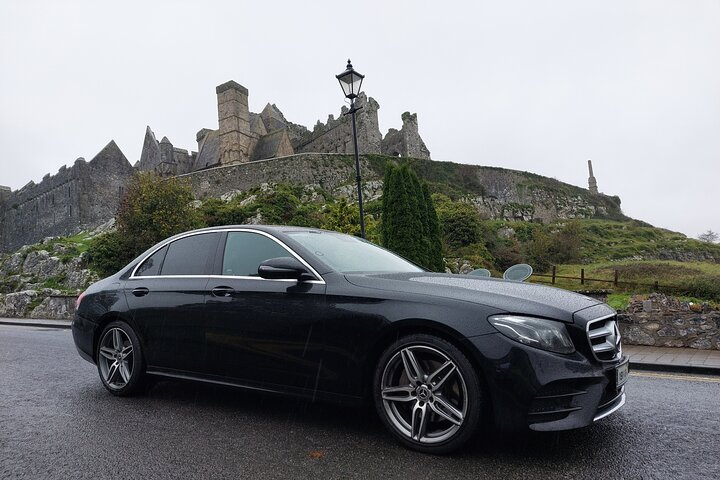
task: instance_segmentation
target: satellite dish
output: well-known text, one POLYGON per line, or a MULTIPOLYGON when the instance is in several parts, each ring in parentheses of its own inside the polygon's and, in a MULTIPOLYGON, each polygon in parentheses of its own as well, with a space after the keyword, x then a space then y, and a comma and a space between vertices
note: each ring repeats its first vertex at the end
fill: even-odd
POLYGON ((533 270, 531 266, 527 264, 516 264, 507 269, 503 274, 503 278, 507 280, 518 281, 522 282, 531 276, 533 272, 533 270))
POLYGON ((491 277, 491 272, 487 269, 483 268, 478 269, 473 270, 467 274, 470 275, 482 277, 491 277))

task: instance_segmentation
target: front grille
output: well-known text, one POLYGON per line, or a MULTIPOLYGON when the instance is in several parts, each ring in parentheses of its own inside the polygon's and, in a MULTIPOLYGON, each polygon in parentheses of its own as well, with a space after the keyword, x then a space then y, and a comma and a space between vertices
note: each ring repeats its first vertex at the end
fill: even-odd
POLYGON ((613 361, 618 359, 622 356, 621 345, 621 338, 615 315, 591 321, 587 325, 587 336, 592 351, 596 359, 600 361, 613 361))

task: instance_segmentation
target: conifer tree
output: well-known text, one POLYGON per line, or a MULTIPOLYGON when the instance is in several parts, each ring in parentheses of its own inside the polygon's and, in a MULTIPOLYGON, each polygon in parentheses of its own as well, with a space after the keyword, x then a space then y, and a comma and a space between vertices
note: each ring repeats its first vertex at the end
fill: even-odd
POLYGON ((418 264, 435 271, 444 271, 444 264, 442 257, 439 222, 426 184, 421 184, 416 174, 407 164, 397 167, 388 162, 385 173, 383 200, 382 236, 384 246, 418 264))
POLYGON ((442 241, 439 220, 427 183, 423 183, 422 190, 428 222, 429 254, 429 268, 434 271, 441 272, 445 272, 445 265, 442 253, 442 241))
POLYGON ((403 169, 404 179, 410 187, 413 217, 417 218, 417 226, 415 246, 417 253, 418 263, 432 270, 432 262, 430 256, 430 246, 429 231, 428 214, 422 190, 422 186, 415 172, 410 168, 408 164, 404 164, 403 169))
POLYGON ((396 168, 394 164, 387 161, 385 170, 383 183, 384 187, 384 193, 382 197, 382 208, 383 216, 381 226, 381 241, 383 245, 387 246, 389 239, 389 233, 392 227, 391 226, 392 220, 389 215, 383 214, 389 210, 389 196, 388 194, 391 183, 391 177, 396 168))

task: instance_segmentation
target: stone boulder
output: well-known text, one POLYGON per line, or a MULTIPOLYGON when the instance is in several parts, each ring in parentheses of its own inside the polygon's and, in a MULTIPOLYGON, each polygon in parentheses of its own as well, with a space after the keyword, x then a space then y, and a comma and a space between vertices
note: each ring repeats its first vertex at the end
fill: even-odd
POLYGON ((26 315, 26 311, 39 295, 39 292, 35 290, 26 290, 5 295, 4 298, 0 295, 0 317, 23 317, 26 315))
POLYGON ((65 273, 65 267, 57 256, 51 256, 48 251, 44 250, 30 252, 27 256, 22 267, 23 274, 35 276, 41 279, 53 277, 59 277, 65 273))
POLYGON ((472 264, 469 260, 461 258, 445 258, 446 268, 446 273, 461 274, 467 274, 473 270, 474 268, 472 264))
POLYGON ((3 264, 0 268, 0 274, 3 275, 19 274, 21 272, 25 256, 23 252, 16 252, 9 257, 3 264))
POLYGON ((30 318, 43 319, 71 319, 74 314, 75 297, 65 296, 47 296, 30 314, 30 318))
POLYGON ((83 253, 78 257, 74 257, 65 264, 64 269, 64 280, 61 282, 63 287, 69 290, 83 290, 90 284, 100 279, 95 273, 87 269, 87 253, 83 253))

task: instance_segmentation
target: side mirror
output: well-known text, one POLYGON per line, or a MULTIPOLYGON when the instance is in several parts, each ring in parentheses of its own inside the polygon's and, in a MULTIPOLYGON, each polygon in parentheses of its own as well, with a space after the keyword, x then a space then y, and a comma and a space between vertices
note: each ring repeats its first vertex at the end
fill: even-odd
POLYGON ((309 273, 306 267, 294 257, 279 257, 266 260, 259 265, 258 269, 258 273, 261 278, 270 279, 295 279, 301 282, 316 279, 313 275, 309 273))

